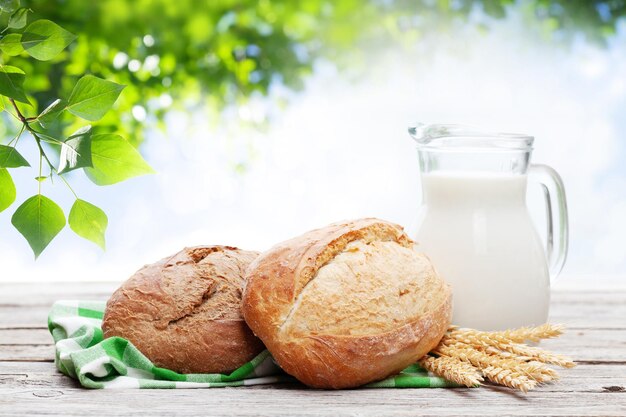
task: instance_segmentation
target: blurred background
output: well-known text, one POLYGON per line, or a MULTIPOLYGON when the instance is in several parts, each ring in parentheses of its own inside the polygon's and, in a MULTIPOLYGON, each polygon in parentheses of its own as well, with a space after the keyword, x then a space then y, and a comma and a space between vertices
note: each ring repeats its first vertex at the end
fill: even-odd
MULTIPOLYGON (((263 251, 276 242, 334 221, 372 215, 413 227, 421 196, 416 150, 406 130, 413 122, 467 124, 489 129, 527 133, 536 136, 533 162, 549 164, 559 171, 565 181, 570 211, 570 255, 557 286, 626 286, 626 20, 626 1, 540 0, 397 0, 278 1, 108 0, 36 0, 25 2, 38 18, 52 19, 79 37, 60 58, 49 62, 18 62, 20 67, 40 75, 27 79, 27 87, 44 106, 57 96, 67 96, 77 78, 88 72, 128 86, 99 129, 117 129, 135 144, 157 173, 109 187, 98 187, 79 174, 68 173, 79 196, 101 207, 109 216, 106 252, 64 229, 36 262, 26 242, 10 224, 11 209, 0 214, 0 281, 121 281, 142 266, 190 245, 225 244, 263 251)), ((38 187, 31 170, 13 170, 20 202, 32 194, 38 187)), ((63 184, 45 184, 45 191, 67 211, 75 199, 63 184)), ((538 223, 542 223, 540 193, 531 184, 528 199, 538 223)), ((7 143, 16 127, 7 117, 0 127, 0 142, 7 143)), ((34 144, 23 149, 27 160, 38 154, 34 144)), ((76 128, 60 121, 60 132, 76 128)))

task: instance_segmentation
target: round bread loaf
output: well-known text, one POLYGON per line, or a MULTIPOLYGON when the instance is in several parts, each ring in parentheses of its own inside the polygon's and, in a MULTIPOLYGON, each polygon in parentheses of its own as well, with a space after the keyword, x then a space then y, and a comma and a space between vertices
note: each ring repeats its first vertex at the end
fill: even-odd
POLYGON ((377 219, 361 219, 331 225, 279 244, 261 255, 250 265, 243 297, 243 314, 249 326, 265 344, 279 365, 287 372, 311 387, 335 389, 354 387, 384 378, 400 371, 420 358, 436 346, 450 324, 451 310, 451 292, 449 287, 436 273, 428 258, 414 249, 414 244, 400 226, 377 219))
POLYGON ((241 298, 245 270, 258 253, 225 246, 202 246, 185 249, 156 263, 144 266, 122 285, 112 296, 107 303, 102 326, 105 337, 120 336, 129 340, 156 365, 181 373, 224 373, 232 371, 247 362, 264 349, 260 340, 254 336, 242 318, 241 309, 241 298))

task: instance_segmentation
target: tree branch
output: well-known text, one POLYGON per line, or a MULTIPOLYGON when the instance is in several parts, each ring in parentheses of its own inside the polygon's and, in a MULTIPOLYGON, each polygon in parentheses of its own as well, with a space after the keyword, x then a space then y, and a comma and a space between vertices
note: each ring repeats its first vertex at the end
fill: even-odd
POLYGON ((28 118, 23 115, 13 98, 9 98, 9 100, 15 109, 19 120, 23 123, 23 125, 31 134, 35 139, 41 156, 45 159, 51 170, 55 171, 56 173, 56 169, 47 156, 41 144, 41 139, 38 135, 36 131, 30 126, 29 121, 35 120, 32 118, 28 118))
POLYGON ((18 117, 20 121, 26 125, 28 124, 28 120, 27 119, 21 112, 17 104, 13 98, 9 98, 9 100, 13 106, 16 111, 18 117))

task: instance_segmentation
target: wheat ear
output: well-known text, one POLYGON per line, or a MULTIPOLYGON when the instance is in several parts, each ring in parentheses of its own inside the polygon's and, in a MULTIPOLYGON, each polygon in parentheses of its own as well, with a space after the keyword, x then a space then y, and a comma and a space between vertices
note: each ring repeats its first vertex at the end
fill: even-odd
POLYGON ((515 363, 514 369, 522 373, 532 379, 540 383, 550 382, 559 379, 558 373, 554 370, 548 367, 543 363, 537 361, 529 357, 518 356, 512 353, 498 350, 498 349, 491 347, 482 347, 483 351, 491 355, 499 357, 507 361, 514 361, 515 363))
POLYGON ((501 358, 497 356, 490 355, 481 351, 475 349, 468 345, 461 343, 455 343, 451 344, 441 344, 435 348, 434 353, 440 356, 446 356, 456 358, 461 361, 469 363, 477 368, 482 369, 486 368, 490 366, 508 369, 512 367, 512 364, 516 361, 501 358))
POLYGON ((558 325, 545 324, 540 326, 493 332, 487 332, 451 326, 435 348, 420 362, 423 367, 434 373, 452 381, 469 386, 469 382, 481 381, 481 374, 490 381, 526 392, 539 384, 559 379, 558 373, 545 364, 552 364, 568 368, 575 366, 574 362, 566 356, 554 354, 543 349, 522 344, 525 340, 536 341, 559 336, 563 331, 563 327, 558 325))
POLYGON ((525 393, 536 387, 537 381, 529 378, 525 375, 518 371, 491 366, 490 366, 482 370, 482 373, 491 381, 495 383, 520 390, 525 393))
POLYGON ((544 339, 557 337, 563 333, 563 326, 559 325, 553 325, 548 323, 535 327, 524 327, 516 329, 493 332, 487 332, 470 329, 455 328, 447 333, 447 337, 459 340, 469 344, 478 344, 489 345, 497 347, 502 343, 522 343, 527 340, 535 342, 544 339))
MULTIPOLYGON (((510 356, 522 361, 527 361, 532 360, 568 368, 575 367, 574 362, 568 357, 551 353, 543 349, 535 347, 531 347, 510 341, 505 341, 500 337, 503 332, 493 332, 493 333, 470 330, 457 330, 445 336, 444 343, 450 344, 456 341, 470 345, 477 348, 482 348, 489 351, 489 353, 496 354, 495 350, 485 349, 487 347, 498 349, 513 354, 510 356)), ((562 328, 557 326, 548 325, 550 329, 545 328, 539 329, 545 325, 537 328, 526 328, 510 331, 510 333, 519 332, 528 336, 528 332, 546 336, 555 334, 555 332, 562 332, 562 328)))
POLYGON ((525 361, 508 352, 503 352, 491 347, 484 347, 480 350, 472 346, 466 345, 457 341, 452 341, 452 343, 438 346, 435 352, 444 356, 455 357, 462 361, 468 362, 484 373, 484 369, 491 367, 501 369, 506 369, 525 376, 530 379, 540 383, 552 381, 558 379, 558 374, 553 370, 536 361, 525 361))
POLYGON ((481 382, 483 379, 477 369, 476 369, 471 365, 456 358, 443 356, 440 357, 426 356, 418 362, 422 367, 431 372, 446 379, 454 382, 460 385, 464 385, 468 387, 473 387, 480 386, 481 382))
POLYGON ((532 347, 516 343, 512 343, 507 345, 503 345, 501 349, 521 357, 529 358, 535 361, 555 365, 566 368, 571 368, 575 366, 575 364, 569 357, 562 355, 552 353, 537 347, 532 347))
POLYGON ((514 360, 507 360, 478 351, 469 346, 460 343, 449 345, 440 345, 435 352, 440 355, 453 357, 463 361, 471 363, 474 367, 478 368, 486 378, 495 383, 520 390, 526 392, 537 385, 537 381, 528 377, 518 369, 518 363, 514 360))

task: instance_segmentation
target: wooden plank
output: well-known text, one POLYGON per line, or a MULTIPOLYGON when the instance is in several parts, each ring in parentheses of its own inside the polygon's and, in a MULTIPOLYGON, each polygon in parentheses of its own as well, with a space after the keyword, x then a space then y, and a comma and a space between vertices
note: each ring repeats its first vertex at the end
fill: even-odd
MULTIPOLYGON (((121 284, 122 280, 115 282, 52 282, 30 283, 0 283, 0 305, 48 305, 58 299, 106 299, 121 284)), ((552 301, 557 304, 593 304, 618 306, 626 304, 626 291, 622 289, 611 291, 599 291, 591 289, 581 290, 569 290, 555 289, 552 293, 552 301)))
POLYGON ((518 416, 522 415, 553 416, 623 416, 626 411, 624 394, 607 392, 597 393, 558 392, 540 391, 525 395, 512 393, 498 389, 414 389, 358 390, 335 392, 307 390, 292 386, 270 388, 226 388, 213 390, 209 392, 197 390, 174 390, 165 392, 153 390, 135 391, 99 391, 48 389, 41 389, 0 397, 0 416, 31 415, 45 414, 50 415, 83 416, 99 415, 116 416, 158 416, 207 414, 213 416, 258 416, 262 415, 285 416, 378 416, 382 415, 405 416, 450 416, 454 415, 473 416, 518 416))
POLYGON ((488 387, 472 389, 364 389, 337 391, 327 391, 307 389, 298 384, 206 390, 174 390, 112 391, 83 389, 70 379, 55 371, 52 363, 0 363, 0 416, 36 414, 82 416, 104 414, 118 416, 197 414, 201 409, 203 414, 248 416, 265 415, 292 416, 336 415, 340 416, 419 415, 447 416, 452 415, 596 415, 617 416, 626 414, 626 391, 619 391, 619 387, 626 387, 626 365, 617 366, 585 365, 562 372, 563 380, 556 384, 548 385, 525 395, 504 388, 488 387))
POLYGON ((0 305, 0 328, 4 329, 11 328, 47 328, 47 319, 51 304, 49 305, 33 305, 29 306, 9 305, 0 305))
POLYGON ((61 299, 102 300, 107 300, 113 291, 118 287, 120 283, 56 283, 0 283, 0 329, 15 328, 47 328, 47 317, 51 307, 54 302, 61 299))
POLYGON ((548 322, 565 324, 568 327, 574 329, 599 328, 626 329, 626 303, 621 305, 607 306, 588 304, 562 304, 552 303, 548 322))
POLYGON ((67 399, 54 390, 38 393, 45 398, 34 398, 21 402, 10 401, 7 405, 0 404, 0 416, 14 417, 18 415, 75 416, 79 417, 100 416, 179 416, 205 414, 215 417, 224 416, 254 417, 258 416, 295 417, 313 416, 360 417, 401 416, 503 416, 584 416, 623 417, 626 409, 623 404, 606 404, 606 394, 589 394, 584 397, 563 397, 552 394, 534 396, 526 402, 520 400, 494 401, 494 397, 478 398, 472 395, 451 397, 448 401, 434 401, 422 392, 411 391, 412 397, 392 398, 393 403, 376 401, 384 394, 380 392, 370 395, 356 394, 336 397, 321 393, 305 396, 286 390, 268 392, 261 389, 249 389, 244 398, 234 389, 224 388, 220 393, 203 396, 199 393, 178 390, 159 395, 154 392, 142 392, 132 396, 125 393, 119 397, 114 393, 100 392, 67 399))
POLYGON ((112 293, 122 283, 121 282, 83 282, 79 283, 73 282, 52 282, 30 283, 0 283, 0 305, 50 305, 55 301, 59 299, 107 299, 112 293))
POLYGON ((591 286, 590 288, 579 290, 564 290, 554 289, 552 292, 552 300, 561 303, 573 303, 614 304, 619 304, 626 301, 626 290, 622 289, 608 290, 594 290, 591 286))
POLYGON ((555 291, 552 302, 552 320, 575 326, 561 338, 543 342, 541 346, 586 362, 573 369, 560 371, 563 378, 559 383, 545 386, 527 395, 514 393, 504 388, 492 387, 477 389, 409 389, 324 391, 304 389, 299 385, 288 385, 210 390, 138 391, 92 391, 81 388, 72 380, 56 371, 52 363, 35 361, 51 361, 53 356, 52 342, 46 329, 47 313, 52 302, 59 298, 105 299, 117 285, 96 283, 56 287, 52 284, 34 286, 26 284, 0 285, 0 330, 0 361, 3 356, 12 361, 0 362, 0 416, 29 415, 33 414, 86 416, 93 415, 167 415, 204 413, 214 415, 277 415, 281 416, 344 415, 374 416, 385 415, 595 415, 626 416, 626 324, 626 292, 589 292, 555 291))
POLYGON ((612 305, 618 305, 626 302, 626 290, 621 289, 609 290, 602 290, 600 291, 590 288, 582 290, 553 290, 551 296, 551 301, 561 304, 589 304, 612 305))
MULTIPOLYGON (((539 346, 554 352, 567 355, 578 361, 589 362, 626 362, 626 330, 618 329, 584 329, 580 330, 569 330, 561 338, 543 341, 539 346)), ((0 329, 0 360, 53 360, 53 341, 47 329, 0 329)))
POLYGON ((555 323, 562 323, 571 328, 615 328, 622 329, 626 328, 626 291, 553 291, 551 298, 550 316, 549 321, 555 323))
POLYGON ((0 361, 0 395, 6 392, 14 390, 18 390, 56 387, 59 388, 80 388, 80 385, 70 378, 59 372, 53 363, 49 362, 4 362, 0 361))
POLYGON ((613 330, 595 329, 583 329, 577 330, 571 329, 559 338, 542 341, 538 346, 553 352, 566 355, 577 361, 590 362, 622 362, 626 363, 626 330, 618 329, 613 330))
POLYGON ((0 361, 12 361, 35 362, 53 362, 55 353, 54 347, 51 343, 50 345, 0 345, 0 361))
MULTIPOLYGON (((556 383, 544 385, 538 389, 545 392, 568 392, 573 391, 602 393, 610 390, 603 387, 619 386, 626 386, 626 364, 583 364, 571 369, 558 369, 562 379, 556 383)), ((56 387, 66 389, 84 390, 70 378, 57 371, 53 363, 45 362, 0 362, 0 394, 17 391, 21 388, 33 386, 42 387, 56 387)), ((284 385, 276 383, 268 388, 278 388, 284 385)), ((500 389, 496 387, 488 387, 487 389, 500 389)), ((502 388, 505 392, 510 390, 502 388)), ((331 392, 341 392, 339 391, 327 391, 331 392)))
POLYGON ((23 329, 0 329, 0 346, 5 345, 52 345, 53 341, 52 337, 48 329, 41 328, 29 329, 21 328, 23 329))
MULTIPOLYGON (((579 301, 573 302, 560 302, 556 296, 550 311, 550 322, 564 324, 573 329, 598 328, 626 329, 626 298, 622 304, 610 304, 606 305, 593 303, 587 304, 579 301)), ((0 305, 0 328, 21 328, 26 327, 45 328, 47 324, 47 318, 52 302, 48 304, 36 305, 23 305, 6 304, 0 305)), ((95 296, 91 297, 83 296, 82 299, 107 299, 103 296, 95 296)), ((57 299, 70 297, 59 296, 57 299)))
MULTIPOLYGON (((4 283, 0 284, 0 328, 19 327, 34 327, 45 328, 49 309, 53 302, 59 299, 73 299, 106 300, 120 283, 108 282, 110 283, 4 283)), ((617 290, 615 291, 553 291, 551 307, 550 322, 563 323, 572 328, 626 328, 626 291, 617 290)))

